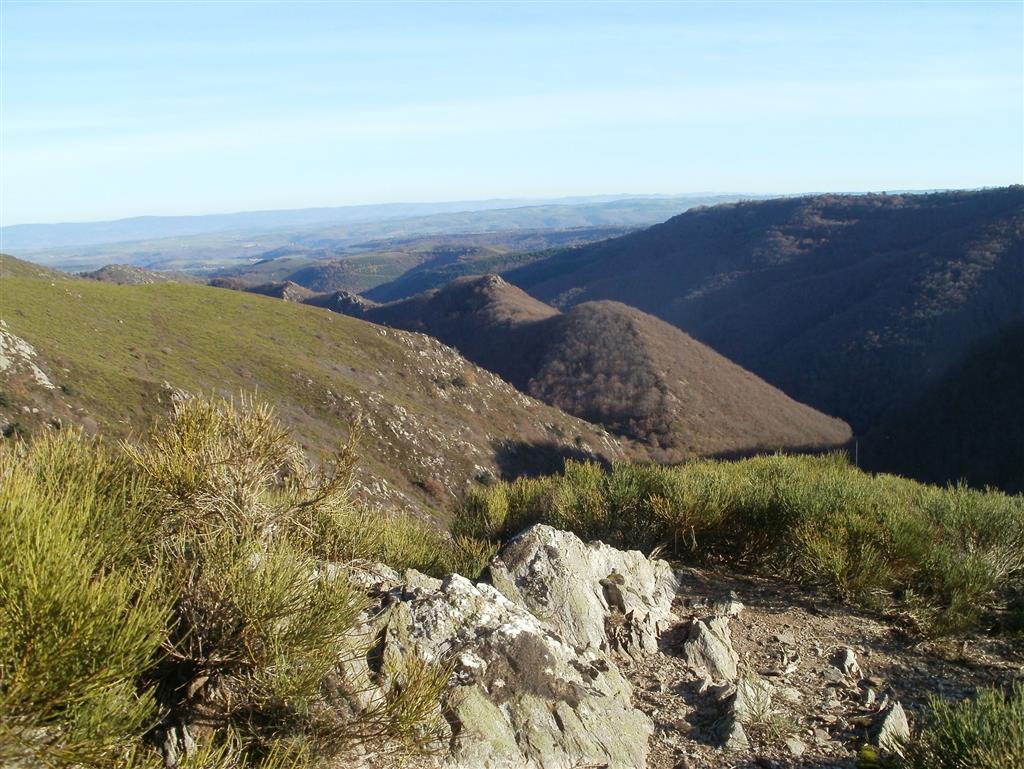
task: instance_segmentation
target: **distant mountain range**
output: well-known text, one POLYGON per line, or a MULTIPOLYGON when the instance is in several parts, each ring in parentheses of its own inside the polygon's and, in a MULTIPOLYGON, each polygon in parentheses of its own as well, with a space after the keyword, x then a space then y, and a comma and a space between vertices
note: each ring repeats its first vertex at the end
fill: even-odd
POLYGON ((339 256, 339 251, 332 247, 286 246, 264 253, 258 261, 213 272, 214 277, 235 279, 253 285, 262 283, 291 281, 317 292, 337 291, 364 292, 383 301, 398 291, 404 297, 448 282, 447 273, 463 274, 464 265, 471 265, 477 273, 485 263, 492 269, 509 268, 545 249, 580 245, 625 234, 636 228, 632 226, 601 226, 539 229, 517 229, 492 232, 387 239, 362 243, 357 246, 359 250, 339 256))
POLYGON ((640 443, 655 461, 678 462, 695 456, 748 454, 768 450, 821 450, 843 446, 852 437, 846 424, 798 403, 675 328, 638 310, 613 302, 591 302, 574 307, 564 314, 534 299, 498 276, 459 278, 443 288, 381 306, 342 294, 314 295, 292 283, 262 286, 252 290, 290 300, 314 304, 389 326, 427 333, 458 349, 467 358, 497 374, 534 397, 640 443))
POLYGON ((12 225, 0 228, 0 248, 60 269, 89 270, 114 262, 156 269, 212 270, 245 265, 289 251, 313 252, 322 259, 387 248, 386 240, 443 235, 586 227, 633 227, 653 224, 694 206, 752 197, 740 195, 684 195, 676 196, 602 196, 548 200, 497 200, 418 204, 390 204, 182 217, 143 217, 106 222, 12 225))
POLYGON ((0 228, 5 248, 13 250, 31 250, 92 245, 247 230, 254 231, 270 229, 336 225, 425 216, 444 213, 473 212, 543 205, 572 205, 604 203, 630 196, 595 196, 557 199, 499 199, 429 203, 394 203, 279 210, 252 211, 222 214, 170 216, 142 216, 108 221, 11 225, 0 228))

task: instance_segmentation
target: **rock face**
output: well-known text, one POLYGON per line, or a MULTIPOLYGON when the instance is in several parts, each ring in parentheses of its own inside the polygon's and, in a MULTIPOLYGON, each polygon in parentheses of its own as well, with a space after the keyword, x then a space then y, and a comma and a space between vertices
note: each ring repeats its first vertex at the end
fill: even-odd
POLYGON ((362 670, 381 694, 394 685, 386 671, 402 669, 411 654, 429 662, 450 661, 454 672, 440 707, 449 726, 448 752, 438 762, 447 769, 569 769, 586 765, 628 769, 645 765, 654 722, 632 705, 632 689, 616 663, 616 650, 633 655, 657 648, 659 628, 668 622, 676 581, 671 569, 636 552, 625 553, 601 544, 585 544, 574 535, 537 525, 507 544, 491 566, 494 584, 474 583, 456 574, 439 581, 411 571, 401 576, 386 567, 365 564, 354 569, 351 577, 379 601, 367 628, 379 638, 377 662, 362 670), (609 626, 630 628, 625 635, 609 635, 609 626))
MULTIPOLYGON (((341 569, 371 597, 364 630, 373 641, 371 652, 343 664, 345 690, 357 692, 357 707, 369 709, 401 689, 407 675, 420 661, 444 665, 451 671, 427 735, 437 740, 438 752, 399 764, 410 769, 624 769, 677 766, 710 769, 727 764, 847 766, 851 744, 868 736, 877 754, 900 754, 910 733, 906 712, 886 694, 878 706, 874 692, 884 686, 882 679, 864 675, 858 653, 870 665, 874 659, 865 649, 843 646, 826 652, 814 639, 833 625, 824 624, 805 638, 793 624, 771 636, 763 631, 769 609, 743 605, 734 593, 714 599, 701 595, 690 571, 674 573, 667 564, 599 543, 585 543, 574 535, 538 524, 508 542, 490 564, 490 582, 475 583, 457 574, 438 580, 410 570, 403 574, 375 563, 326 564, 324 568, 341 569), (864 705, 865 691, 874 696, 864 705)), ((353 769, 392 769, 395 765, 368 753, 353 769)))
POLYGON ((535 525, 508 542, 491 564, 491 579, 495 587, 511 600, 537 617, 549 629, 575 648, 624 653, 636 657, 658 651, 658 638, 672 621, 671 604, 679 584, 667 562, 650 560, 637 551, 621 551, 599 542, 584 543, 575 535, 543 525, 535 525))
POLYGON ((37 364, 37 353, 33 346, 24 340, 10 332, 5 321, 0 320, 0 373, 16 373, 20 371, 26 373, 32 382, 41 387, 50 390, 54 389, 54 385, 47 376, 37 364))

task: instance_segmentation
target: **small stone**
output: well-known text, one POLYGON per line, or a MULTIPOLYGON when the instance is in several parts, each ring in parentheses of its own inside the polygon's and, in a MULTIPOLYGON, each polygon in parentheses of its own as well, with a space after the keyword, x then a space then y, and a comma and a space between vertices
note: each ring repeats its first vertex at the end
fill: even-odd
POLYGON ((883 750, 902 756, 904 743, 910 739, 910 731, 908 719, 904 710, 898 701, 881 713, 876 726, 874 735, 876 744, 883 750))
POLYGON ((821 728, 814 728, 814 734, 815 742, 821 745, 831 742, 831 736, 828 731, 821 728))
POLYGON ((862 704, 866 707, 870 708, 875 704, 877 697, 875 689, 868 687, 864 692, 862 696, 862 704))
POLYGON ((797 689, 793 687, 784 687, 779 690, 779 698, 788 704, 795 705, 799 704, 802 700, 802 693, 797 689))
POLYGON ((702 677, 701 681, 698 688, 698 693, 703 694, 707 692, 714 684, 713 680, 709 675, 705 673, 702 677))
POLYGON ((678 732, 684 734, 689 734, 694 728, 690 722, 681 718, 676 720, 672 723, 672 727, 678 732))
POLYGON ((786 748, 793 757, 799 757, 805 753, 807 748, 806 744, 796 737, 788 737, 785 741, 786 748))
POLYGON ((734 591, 730 591, 729 595, 722 599, 715 601, 712 605, 712 611, 716 616, 731 617, 731 618, 738 617, 745 607, 738 599, 737 595, 734 591))
POLYGON ((833 660, 836 667, 845 675, 855 678, 859 678, 861 673, 860 667, 853 649, 845 647, 838 651, 833 660))
POLYGON ((734 751, 748 750, 750 746, 749 741, 743 728, 739 721, 735 719, 731 719, 724 731, 723 747, 727 750, 734 751))
POLYGON ((728 682, 709 686, 707 692, 712 699, 716 702, 723 702, 737 692, 737 687, 728 682))
POLYGON ((834 684, 841 684, 844 679, 843 673, 839 669, 832 667, 823 669, 822 676, 827 681, 834 684))
POLYGON ((785 631, 775 635, 775 640, 779 643, 790 646, 795 646, 795 639, 792 633, 787 631, 785 631))

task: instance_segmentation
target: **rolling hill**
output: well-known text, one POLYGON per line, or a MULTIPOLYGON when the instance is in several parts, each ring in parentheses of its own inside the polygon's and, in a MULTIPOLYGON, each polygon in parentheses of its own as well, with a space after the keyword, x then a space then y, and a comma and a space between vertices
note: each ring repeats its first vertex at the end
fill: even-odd
POLYGON ((621 226, 603 226, 521 230, 419 237, 388 238, 356 244, 350 248, 325 240, 321 246, 284 246, 262 253, 256 262, 215 272, 215 278, 233 277, 256 283, 291 281, 317 292, 337 291, 364 292, 383 301, 409 296, 448 282, 447 274, 466 274, 466 267, 485 264, 504 269, 521 263, 522 258, 550 248, 580 245, 625 234, 634 228, 621 226))
POLYGON ((503 377, 531 395, 644 444, 653 460, 673 462, 700 455, 735 455, 775 449, 819 450, 843 445, 850 437, 848 426, 795 401, 672 326, 635 309, 613 302, 588 302, 563 313, 535 299, 496 275, 459 278, 445 287, 390 304, 342 309, 378 323, 427 333, 459 349, 469 359, 503 377))
POLYGON ((565 457, 597 456, 608 461, 628 457, 628 447, 602 430, 528 397, 430 337, 388 329, 321 309, 252 294, 187 284, 118 285, 74 277, 1 256, 0 267, 0 421, 4 434, 13 435, 73 423, 114 438, 143 431, 184 392, 233 395, 254 391, 272 404, 314 455, 334 448, 359 422, 362 492, 375 501, 396 509, 438 510, 472 480, 559 469, 565 457))
POLYGON ((540 300, 561 308, 595 300, 615 300, 634 306, 676 326, 801 401, 847 420, 859 434, 874 428, 885 413, 917 397, 974 345, 1013 321, 1024 318, 1024 186, 999 189, 903 195, 827 195, 730 204, 690 210, 659 225, 616 239, 551 253, 544 258, 502 274, 540 300))

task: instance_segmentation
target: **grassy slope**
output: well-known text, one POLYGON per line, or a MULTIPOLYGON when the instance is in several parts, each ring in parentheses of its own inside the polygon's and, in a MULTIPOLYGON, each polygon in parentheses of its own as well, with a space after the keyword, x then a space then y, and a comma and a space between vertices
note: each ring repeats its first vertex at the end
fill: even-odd
POLYGON ((81 276, 100 281, 121 284, 141 284, 175 282, 182 283, 200 283, 202 280, 186 273, 178 272, 165 272, 150 270, 131 265, 115 264, 109 264, 97 270, 82 273, 81 276))
POLYGON ((579 454, 578 444, 601 450, 611 457, 622 455, 618 444, 598 429, 526 397, 492 375, 466 362, 450 349, 427 337, 388 330, 323 310, 251 294, 178 284, 121 286, 80 279, 47 280, 19 277, 35 269, 4 258, 0 305, 11 332, 34 344, 44 369, 63 391, 41 394, 9 385, 1 411, 22 422, 42 421, 49 410, 118 435, 141 429, 169 409, 164 383, 193 392, 235 393, 253 389, 272 404, 312 451, 330 449, 346 435, 350 422, 364 415, 364 477, 386 479, 391 489, 375 488, 373 496, 399 505, 438 506, 484 469, 500 476, 515 470, 516 461, 529 462, 534 448, 548 457, 579 454), (22 406, 40 406, 38 418, 24 414, 22 406))

